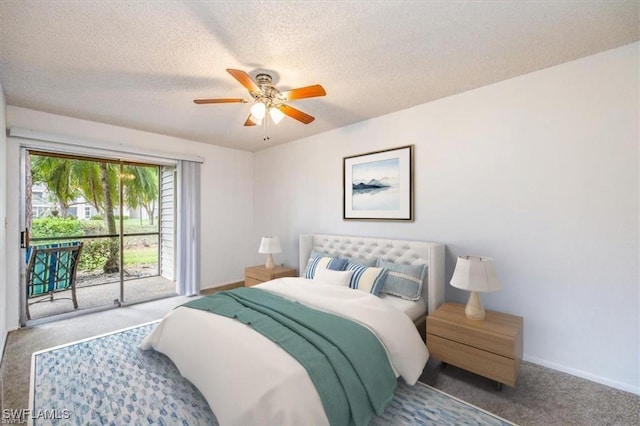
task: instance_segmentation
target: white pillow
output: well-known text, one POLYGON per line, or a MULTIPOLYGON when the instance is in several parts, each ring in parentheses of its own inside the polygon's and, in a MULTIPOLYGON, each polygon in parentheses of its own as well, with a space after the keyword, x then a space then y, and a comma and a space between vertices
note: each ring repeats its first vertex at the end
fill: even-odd
POLYGON ((329 284, 339 286, 349 287, 353 271, 336 271, 328 269, 318 268, 315 272, 313 280, 317 280, 329 284))

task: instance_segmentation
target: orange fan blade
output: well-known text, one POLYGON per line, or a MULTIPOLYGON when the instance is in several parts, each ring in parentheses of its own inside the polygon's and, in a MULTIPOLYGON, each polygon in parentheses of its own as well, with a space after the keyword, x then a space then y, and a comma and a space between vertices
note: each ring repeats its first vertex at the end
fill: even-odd
POLYGON ((260 92, 259 88, 249 75, 245 72, 241 70, 227 69, 226 71, 230 73, 237 80, 248 90, 251 92, 260 92))
POLYGON ((251 113, 245 122, 244 125, 245 126, 256 126, 256 124, 255 122, 251 120, 251 113))
POLYGON ((285 104, 281 104, 276 106, 279 110, 288 116, 297 120, 305 124, 311 123, 315 118, 297 109, 285 104))
POLYGON ((294 89, 287 91, 281 93, 285 100, 293 100, 313 97, 324 96, 326 95, 326 91, 324 89, 321 85, 314 85, 310 86, 294 89))
POLYGON ((244 99, 238 98, 224 98, 220 99, 198 99, 194 100, 194 103, 199 104, 223 103, 243 103, 248 102, 244 99))

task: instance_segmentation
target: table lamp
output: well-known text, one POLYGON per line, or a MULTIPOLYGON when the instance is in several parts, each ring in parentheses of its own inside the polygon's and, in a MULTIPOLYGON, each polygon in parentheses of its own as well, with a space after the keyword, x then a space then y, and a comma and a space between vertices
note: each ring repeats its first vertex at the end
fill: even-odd
POLYGON ((275 253, 280 253, 281 249, 279 241, 277 237, 266 236, 268 237, 262 237, 261 242, 259 249, 259 253, 264 254, 269 254, 266 261, 265 268, 270 269, 274 269, 274 264, 272 254, 275 253))
POLYGON ((485 312, 480 299, 478 292, 487 292, 496 291, 500 289, 496 276, 493 264, 493 259, 488 257, 474 256, 459 256, 456 265, 450 284, 454 287, 471 291, 465 310, 466 317, 473 320, 483 320, 485 316, 485 312))

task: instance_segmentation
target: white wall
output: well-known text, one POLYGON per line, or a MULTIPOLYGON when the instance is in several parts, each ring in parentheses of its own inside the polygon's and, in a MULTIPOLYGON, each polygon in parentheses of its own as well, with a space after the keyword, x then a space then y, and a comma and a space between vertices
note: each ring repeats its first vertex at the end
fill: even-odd
MULTIPOLYGON (((251 260, 253 249, 251 243, 253 232, 253 168, 252 153, 220 147, 167 136, 144 132, 25 109, 12 106, 7 106, 7 128, 16 127, 92 141, 100 141, 115 148, 145 150, 150 156, 159 151, 163 153, 183 153, 201 156, 205 159, 201 169, 201 234, 202 264, 201 271, 202 289, 241 280, 244 268, 251 260)), ((9 136, 7 146, 7 168, 6 172, 7 190, 8 235, 17 236, 12 241, 17 241, 19 221, 20 139, 9 136)), ((19 248, 17 243, 7 246, 7 281, 8 285, 7 304, 8 328, 12 329, 18 327, 19 307, 19 248)))
MULTIPOLYGON (((255 174, 255 249, 262 235, 279 235, 284 251, 274 260, 297 266, 298 234, 317 232, 426 240, 447 243, 447 283, 458 255, 475 254, 494 257, 502 291, 482 295, 486 308, 524 316, 525 359, 640 394, 639 286, 638 77, 638 44, 633 44, 423 105, 255 153, 255 174), (409 144, 415 144, 415 222, 409 223, 342 221, 342 157, 409 144)), ((468 294, 447 285, 447 300, 465 302, 468 294)), ((255 262, 264 261, 256 253, 255 262)))
POLYGON ((4 93, 0 84, 0 176, 4 178, 0 179, 0 359, 2 359, 7 333, 7 328, 6 315, 7 311, 6 306, 6 277, 4 272, 6 269, 6 231, 5 227, 6 207, 6 181, 5 177, 6 159, 6 144, 5 121, 6 107, 4 93))

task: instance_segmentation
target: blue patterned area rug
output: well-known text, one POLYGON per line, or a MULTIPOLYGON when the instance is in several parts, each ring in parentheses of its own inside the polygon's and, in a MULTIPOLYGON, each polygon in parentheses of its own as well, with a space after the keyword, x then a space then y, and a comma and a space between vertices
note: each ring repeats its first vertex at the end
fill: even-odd
MULTIPOLYGON (((34 425, 124 425, 218 425, 215 417, 201 393, 187 380, 182 377, 176 367, 166 356, 154 351, 141 351, 136 347, 155 328, 157 321, 139 326, 34 353, 32 357, 30 400, 30 417, 34 425)), ((395 396, 383 414, 372 421, 371 425, 508 425, 512 424, 487 412, 463 402, 422 383, 410 387, 400 380, 395 396)))

